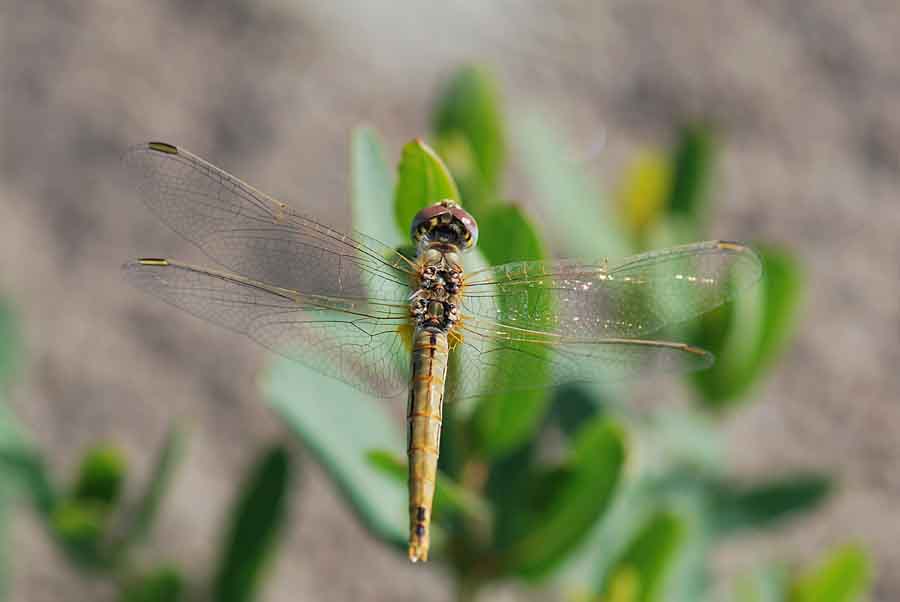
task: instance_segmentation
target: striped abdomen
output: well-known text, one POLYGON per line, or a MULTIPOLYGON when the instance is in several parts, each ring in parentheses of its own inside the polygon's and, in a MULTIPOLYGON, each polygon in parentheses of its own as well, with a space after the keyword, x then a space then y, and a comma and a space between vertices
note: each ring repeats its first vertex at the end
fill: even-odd
POLYGON ((443 397, 449 349, 447 335, 438 329, 416 328, 412 356, 412 379, 407 417, 408 423, 409 492, 410 516, 409 557, 412 561, 427 560, 430 540, 430 525, 439 453, 443 397))

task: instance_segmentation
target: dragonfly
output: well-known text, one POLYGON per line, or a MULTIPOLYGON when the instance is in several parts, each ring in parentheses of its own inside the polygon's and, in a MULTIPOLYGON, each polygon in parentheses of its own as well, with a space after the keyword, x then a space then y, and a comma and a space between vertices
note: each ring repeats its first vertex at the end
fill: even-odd
POLYGON ((405 254, 358 231, 343 232, 308 217, 182 148, 163 142, 149 142, 129 148, 123 161, 137 179, 140 199, 161 221, 196 246, 216 265, 210 268, 163 258, 142 258, 123 265, 125 277, 133 285, 188 313, 250 337, 265 347, 377 397, 394 397, 407 393, 407 441, 409 501, 409 559, 427 561, 445 394, 455 399, 578 382, 610 381, 658 372, 681 372, 706 368, 714 361, 711 353, 688 344, 649 338, 660 330, 708 312, 757 282, 762 272, 760 257, 749 247, 733 241, 707 241, 636 255, 620 262, 568 260, 523 261, 465 271, 463 256, 478 243, 478 222, 457 203, 444 199, 421 210, 412 221, 409 234, 417 252, 405 254))

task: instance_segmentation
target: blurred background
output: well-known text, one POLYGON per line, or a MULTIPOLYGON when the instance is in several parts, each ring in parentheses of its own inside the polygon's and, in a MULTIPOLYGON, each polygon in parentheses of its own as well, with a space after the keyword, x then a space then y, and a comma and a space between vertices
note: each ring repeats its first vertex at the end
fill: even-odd
MULTIPOLYGON (((832 492, 794 521, 722 541, 709 550, 710 596, 727 600, 735 582, 773 562, 815 568, 835 549, 850 543, 864 555, 870 600, 900 600, 900 473, 896 468, 900 446, 900 244, 900 185, 900 7, 895 3, 731 2, 527 2, 381 3, 258 1, 129 3, 96 0, 77 2, 6 2, 0 8, 0 295, 15 309, 25 351, 10 383, 7 406, 58 483, 72 481, 87 449, 108 441, 128 460, 126 494, 135 497, 158 468, 157 455, 173 422, 189 425, 190 439, 150 535, 134 563, 171 563, 196 581, 213 572, 238 486, 271 441, 288 441, 300 478, 290 480, 287 518, 260 591, 263 600, 458 600, 454 565, 414 566, 362 526, 321 464, 311 460, 264 398, 257 383, 267 355, 253 343, 165 306, 125 285, 118 268, 135 256, 197 257, 197 252, 144 209, 119 160, 129 144, 162 139, 185 147, 316 218, 342 228, 351 226, 351 138, 360 123, 376 128, 392 172, 408 139, 431 136, 434 108, 461 65, 482 65, 501 97, 508 148, 502 189, 536 225, 546 222, 555 201, 535 178, 535 145, 549 135, 600 196, 615 204, 653 160, 685 146, 685 124, 708 123, 715 141, 705 237, 765 242, 789 253, 804 282, 780 353, 742 401, 714 418, 728 477, 750 482, 799 473, 829 475, 832 492)), ((100 571, 79 569, 57 545, 39 511, 23 502, 8 510, 6 592, 11 601, 120 600, 120 584, 100 571)), ((481 593, 484 600, 569 599, 590 594, 552 579, 537 583, 500 579, 481 593)), ((692 394, 681 380, 662 380, 637 395, 687 407, 692 394)), ((563 234, 547 230, 548 256, 572 253, 563 234)), ((617 598, 607 589, 590 599, 676 599, 668 597, 617 598)), ((402 432, 402 403, 389 411, 402 432)), ((782 599, 748 595, 743 600, 782 599)))

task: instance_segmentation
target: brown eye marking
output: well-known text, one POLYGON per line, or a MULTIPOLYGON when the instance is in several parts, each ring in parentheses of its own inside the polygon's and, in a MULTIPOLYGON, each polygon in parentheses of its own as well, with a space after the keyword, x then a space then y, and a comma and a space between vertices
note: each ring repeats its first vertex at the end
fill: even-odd
POLYGON ((424 521, 426 517, 426 508, 420 505, 417 509, 417 520, 422 521, 424 521))

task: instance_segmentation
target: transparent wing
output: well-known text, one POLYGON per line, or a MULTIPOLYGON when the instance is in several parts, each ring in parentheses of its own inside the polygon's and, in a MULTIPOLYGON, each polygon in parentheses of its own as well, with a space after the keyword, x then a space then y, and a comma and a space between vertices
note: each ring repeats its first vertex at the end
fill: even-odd
POLYGON ((358 233, 347 235, 299 214, 285 204, 274 199, 185 150, 165 143, 152 142, 135 146, 125 153, 124 162, 140 181, 138 188, 140 196, 149 209, 176 232, 196 245, 221 266, 239 275, 304 293, 357 298, 371 298, 387 301, 403 301, 408 294, 410 264, 406 259, 382 243, 358 233))
POLYGON ((503 392, 541 388, 567 383, 611 382, 659 372, 680 373, 708 368, 713 362, 713 356, 704 350, 680 343, 635 339, 613 338, 584 339, 522 329, 491 322, 470 319, 463 323, 459 333, 462 337, 451 355, 451 372, 457 379, 449 385, 451 398, 461 398, 503 392))
POLYGON ((670 324, 684 321, 711 310, 759 280, 762 271, 760 259, 752 249, 737 243, 718 241, 709 241, 636 255, 613 267, 604 264, 572 261, 545 261, 512 263, 479 271, 466 278, 461 312, 482 321, 585 340, 612 337, 644 337, 670 324))
POLYGON ((408 323, 408 308, 404 305, 307 294, 258 282, 239 276, 160 259, 143 259, 123 265, 126 277, 132 284, 172 305, 211 322, 246 335, 272 350, 309 366, 320 373, 342 380, 366 392, 385 397, 395 396, 409 387, 409 352, 399 330, 408 323))

